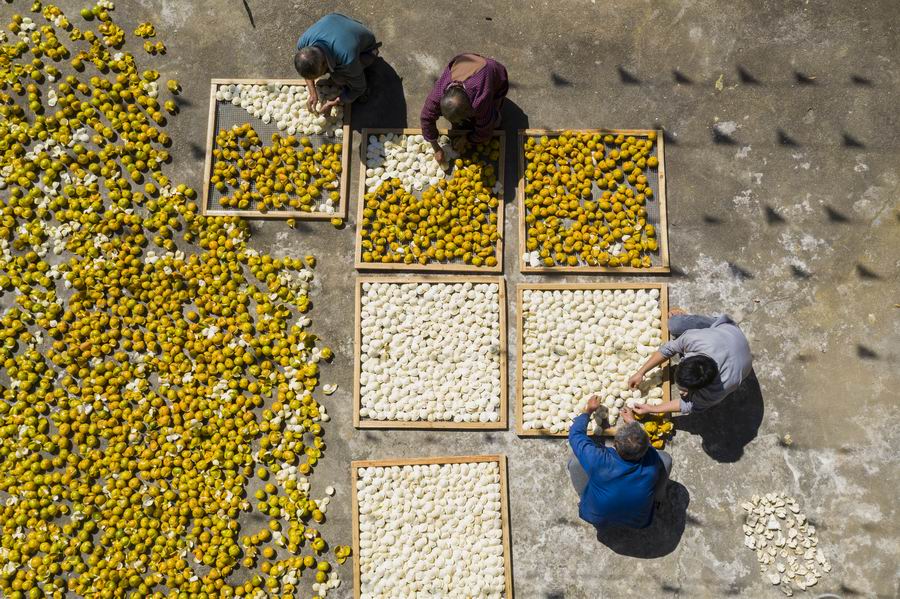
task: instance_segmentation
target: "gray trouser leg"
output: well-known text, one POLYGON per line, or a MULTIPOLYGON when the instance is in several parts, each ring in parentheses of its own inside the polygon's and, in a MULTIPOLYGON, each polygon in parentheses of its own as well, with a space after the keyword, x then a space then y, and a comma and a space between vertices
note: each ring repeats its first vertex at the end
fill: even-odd
POLYGON ((664 467, 656 486, 654 500, 659 503, 665 499, 666 490, 673 463, 671 456, 666 451, 658 450, 658 454, 662 461, 664 467))
POLYGON ((695 315, 679 314, 669 318, 668 323, 669 333, 672 338, 677 338, 689 329, 696 329, 709 328, 715 320, 715 318, 701 315, 695 315))
POLYGON ((567 464, 567 469, 574 488, 579 497, 584 493, 588 482, 588 475, 580 464, 574 455, 570 457, 570 458, 567 464))

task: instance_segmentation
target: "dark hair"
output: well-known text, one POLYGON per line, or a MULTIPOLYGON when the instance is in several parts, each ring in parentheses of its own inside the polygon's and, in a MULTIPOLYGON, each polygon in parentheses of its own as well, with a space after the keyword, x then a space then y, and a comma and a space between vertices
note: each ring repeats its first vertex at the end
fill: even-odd
POLYGON ((302 78, 309 79, 314 79, 323 75, 325 70, 324 65, 324 57, 319 49, 312 47, 304 47, 295 54, 294 63, 295 68, 302 78))
POLYGON ((449 87, 445 90, 440 103, 441 113, 447 120, 454 124, 462 123, 472 116, 472 108, 471 103, 464 89, 460 86, 453 85, 449 87))
POLYGON ((711 358, 704 355, 694 355, 681 360, 676 370, 675 380, 679 387, 690 390, 694 390, 702 388, 712 383, 719 373, 716 362, 711 358))
POLYGON ((621 458, 627 461, 635 462, 641 460, 650 446, 650 439, 640 424, 636 422, 631 422, 618 428, 614 439, 614 443, 616 451, 621 458))

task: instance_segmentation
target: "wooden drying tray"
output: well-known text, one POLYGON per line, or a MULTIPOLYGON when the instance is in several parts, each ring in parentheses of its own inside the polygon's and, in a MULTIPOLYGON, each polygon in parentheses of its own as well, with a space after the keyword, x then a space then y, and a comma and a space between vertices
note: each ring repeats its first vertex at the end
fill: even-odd
POLYGON ((507 336, 506 303, 505 281, 503 277, 456 275, 458 276, 410 276, 406 277, 388 276, 361 275, 357 277, 355 288, 354 355, 354 388, 353 426, 359 429, 445 429, 468 430, 499 430, 508 428, 507 336), (476 422, 385 421, 373 420, 364 420, 360 418, 361 399, 361 310, 362 285, 368 283, 415 284, 424 283, 428 284, 479 283, 497 283, 498 289, 500 328, 500 390, 499 421, 486 423, 476 422))
MULTIPOLYGON (((666 283, 525 283, 517 286, 516 303, 517 337, 517 356, 516 407, 516 431, 519 436, 545 436, 566 437, 568 432, 553 433, 547 429, 533 429, 527 430, 523 428, 523 383, 524 379, 523 370, 524 327, 523 294, 525 290, 551 291, 556 290, 599 290, 658 289, 660 293, 661 326, 662 342, 668 341, 668 289, 666 283)), ((668 398, 670 389, 670 383, 664 371, 663 382, 663 397, 668 398)), ((615 427, 601 431, 602 435, 613 436, 616 431, 615 427)))
POLYGON ((517 200, 519 223, 518 259, 522 273, 594 273, 617 274, 658 274, 670 272, 667 226, 665 164, 664 149, 664 134, 663 130, 641 129, 573 129, 567 130, 525 129, 518 132, 519 180, 517 187, 517 200), (525 261, 527 228, 525 220, 526 213, 525 202, 525 138, 537 136, 559 136, 566 131, 581 133, 642 136, 646 137, 649 132, 657 133, 656 152, 659 161, 658 172, 659 189, 655 191, 659 208, 659 222, 656 227, 659 247, 659 258, 660 264, 646 268, 593 266, 586 265, 572 266, 532 267, 525 261))
MULTIPOLYGON (((211 79, 206 151, 204 166, 204 179, 202 197, 202 214, 213 216, 239 216, 248 218, 271 219, 282 219, 293 218, 300 221, 321 221, 336 218, 347 219, 349 196, 350 152, 352 133, 350 128, 351 116, 351 104, 344 104, 343 109, 343 131, 341 161, 342 172, 341 173, 338 205, 333 213, 313 211, 287 210, 270 210, 263 212, 258 210, 224 209, 209 209, 210 187, 210 180, 212 172, 212 153, 215 145, 216 129, 216 119, 218 102, 215 96, 219 86, 229 84, 254 85, 277 85, 306 86, 305 80, 299 79, 211 79)), ((320 138, 324 136, 312 134, 305 137, 320 138)), ((248 114, 248 119, 253 117, 248 114)))
POLYGON ((359 599, 361 594, 361 575, 359 563, 359 506, 357 494, 358 471, 360 468, 420 465, 490 462, 496 462, 499 468, 500 478, 501 510, 502 535, 504 551, 505 589, 505 599, 513 599, 514 593, 509 527, 508 490, 507 460, 505 455, 464 455, 460 456, 352 461, 351 466, 352 526, 354 599, 359 599))
MULTIPOLYGON (((489 274, 503 271, 504 206, 503 195, 501 190, 497 212, 497 229, 499 234, 495 251, 498 263, 495 267, 470 265, 459 262, 431 262, 425 265, 418 264, 367 262, 362 262, 362 224, 366 190, 366 155, 369 135, 382 135, 392 133, 399 135, 421 135, 423 130, 414 128, 397 129, 383 128, 362 129, 358 160, 358 171, 359 185, 356 226, 355 265, 356 270, 390 271, 461 272, 489 274)), ((505 162, 505 131, 495 131, 492 135, 500 140, 497 180, 503 185, 505 162)), ((439 134, 452 136, 469 133, 466 131, 439 129, 439 134)))

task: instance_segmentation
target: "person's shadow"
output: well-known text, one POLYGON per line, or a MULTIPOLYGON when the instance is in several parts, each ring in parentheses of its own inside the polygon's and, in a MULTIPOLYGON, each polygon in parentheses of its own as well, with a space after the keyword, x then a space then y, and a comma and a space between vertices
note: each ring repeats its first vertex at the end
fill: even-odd
POLYGON ((407 108, 402 79, 393 67, 379 56, 372 65, 365 70, 369 100, 363 103, 355 102, 352 107, 351 121, 353 129, 358 131, 364 128, 390 128, 401 129, 407 127, 407 108))
POLYGON ((677 547, 684 532, 687 519, 687 508, 690 501, 690 495, 686 487, 677 482, 670 480, 666 492, 666 498, 654 515, 650 526, 643 529, 620 527, 597 528, 597 540, 615 553, 626 556, 644 559, 658 558, 669 554, 677 547))
POLYGON ((697 434, 701 437, 703 450, 716 461, 728 463, 738 461, 743 455, 745 446, 755 439, 763 419, 764 405, 759 383, 754 370, 741 384, 737 390, 727 397, 719 404, 703 412, 691 414, 673 419, 676 430, 697 434))
POLYGON ((502 119, 500 129, 505 131, 504 176, 504 200, 507 204, 515 202, 520 173, 519 172, 519 154, 522 150, 518 145, 518 131, 530 128, 528 117, 517 104, 507 97, 501 108, 501 115, 502 119))

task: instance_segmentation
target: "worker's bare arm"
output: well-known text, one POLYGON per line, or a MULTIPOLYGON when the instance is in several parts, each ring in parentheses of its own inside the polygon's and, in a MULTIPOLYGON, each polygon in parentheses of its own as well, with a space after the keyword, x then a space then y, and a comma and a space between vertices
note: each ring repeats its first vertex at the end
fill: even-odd
POLYGON ((629 388, 636 389, 640 384, 647 372, 669 360, 660 351, 656 351, 650 356, 646 362, 628 381, 629 388))
POLYGON ((637 414, 652 414, 673 413, 681 411, 681 402, 677 400, 671 400, 658 405, 638 404, 634 406, 633 411, 637 414))

